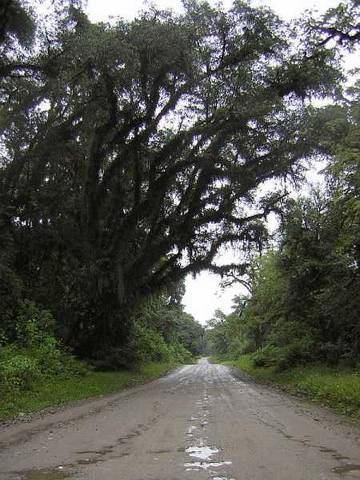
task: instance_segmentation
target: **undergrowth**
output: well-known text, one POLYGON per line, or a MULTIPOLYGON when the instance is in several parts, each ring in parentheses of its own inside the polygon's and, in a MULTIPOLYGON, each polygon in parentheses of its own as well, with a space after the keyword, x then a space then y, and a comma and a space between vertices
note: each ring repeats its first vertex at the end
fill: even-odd
POLYGON ((162 337, 155 332, 143 330, 138 332, 136 338, 136 347, 143 353, 138 363, 132 369, 120 370, 114 367, 112 371, 93 371, 91 366, 73 357, 54 336, 54 319, 48 311, 41 309, 31 302, 23 302, 17 316, 15 334, 12 338, 6 338, 5 334, 0 332, 0 419, 26 414, 46 407, 109 393, 159 377, 175 365, 191 360, 191 355, 181 344, 166 345, 162 337))

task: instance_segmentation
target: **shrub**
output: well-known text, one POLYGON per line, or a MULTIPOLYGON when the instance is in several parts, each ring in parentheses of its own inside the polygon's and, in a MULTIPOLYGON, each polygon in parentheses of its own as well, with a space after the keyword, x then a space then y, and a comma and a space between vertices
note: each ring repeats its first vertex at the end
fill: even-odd
POLYGON ((56 342, 53 335, 55 321, 52 315, 49 311, 41 309, 34 303, 26 300, 21 303, 16 319, 16 343, 25 348, 37 347, 45 343, 53 342, 54 347, 56 342))
POLYGON ((237 336, 232 339, 229 346, 229 356, 234 359, 238 359, 243 355, 249 353, 254 350, 252 348, 252 343, 245 335, 243 336, 237 336))
POLYGON ((169 346, 169 350, 174 361, 180 363, 191 363, 192 359, 192 355, 182 344, 178 342, 175 342, 169 346))
POLYGON ((37 361, 18 349, 14 346, 7 346, 2 349, 0 357, 0 384, 5 391, 12 390, 30 390, 33 386, 36 380, 40 379, 41 373, 37 361))
MULTIPOLYGON (((113 352, 112 357, 108 359, 113 367, 125 366, 128 368, 136 368, 145 363, 153 361, 158 362, 173 362, 183 363, 190 362, 192 358, 191 353, 179 342, 175 340, 169 345, 165 342, 164 337, 157 331, 137 320, 134 325, 131 340, 126 352, 121 351, 113 352), (131 364, 128 363, 131 359, 131 364)), ((108 364, 104 367, 109 368, 108 364)))
POLYGON ((38 308, 34 303, 26 301, 21 304, 16 323, 16 338, 12 344, 2 347, 0 354, 0 386, 3 391, 10 391, 31 390, 36 382, 42 379, 58 376, 65 377, 84 374, 88 371, 85 364, 78 361, 62 349, 60 344, 53 334, 54 320, 50 312, 38 308))
POLYGON ((132 344, 140 356, 143 363, 150 361, 169 361, 171 358, 171 352, 161 334, 137 321, 134 327, 132 344))
POLYGON ((44 338, 44 343, 35 348, 31 349, 30 352, 31 356, 36 360, 42 374, 46 376, 54 376, 69 377, 75 375, 85 375, 88 371, 88 367, 85 363, 78 360, 61 348, 58 341, 49 335, 44 338))
POLYGON ((275 367, 276 370, 283 370, 291 367, 297 364, 313 360, 314 342, 314 338, 305 336, 301 339, 297 339, 285 346, 278 346, 270 344, 260 349, 251 356, 251 362, 254 367, 275 367))

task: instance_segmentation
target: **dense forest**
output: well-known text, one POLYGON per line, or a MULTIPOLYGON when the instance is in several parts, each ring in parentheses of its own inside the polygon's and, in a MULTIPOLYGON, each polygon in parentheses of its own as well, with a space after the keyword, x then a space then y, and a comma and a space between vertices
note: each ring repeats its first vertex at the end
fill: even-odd
POLYGON ((355 367, 360 361, 360 176, 360 133, 359 82, 347 90, 346 96, 341 103, 320 109, 321 127, 319 133, 319 148, 329 161, 323 172, 325 184, 312 187, 306 194, 283 200, 279 213, 279 227, 260 256, 254 254, 250 262, 247 275, 241 279, 247 293, 235 297, 232 314, 226 316, 219 310, 209 324, 208 339, 214 353, 236 358, 250 353, 253 366, 272 366, 280 370, 299 364, 318 362, 330 365, 342 364, 355 367))
POLYGON ((287 24, 268 8, 237 0, 228 12, 203 1, 185 0, 182 14, 149 8, 131 22, 118 18, 108 23, 91 23, 80 1, 54 0, 46 15, 29 2, 9 0, 0 3, 0 311, 1 375, 6 381, 16 369, 35 375, 37 369, 65 369, 63 349, 104 369, 171 357, 184 361, 204 350, 204 331, 181 306, 185 276, 207 270, 248 285, 249 295, 237 298, 234 313, 227 317, 219 313, 208 336, 216 352, 256 352, 257 363, 276 362, 284 364, 315 359, 359 361, 360 342, 359 309, 360 214, 359 139, 359 88, 355 73, 348 79, 342 67, 342 58, 355 49, 360 37, 357 0, 343 2, 320 17, 307 12, 301 19, 287 24), (286 190, 288 182, 301 182, 304 164, 327 159, 326 188, 303 198, 290 199, 286 190), (243 261, 222 265, 216 255, 228 246, 242 252, 243 261), (272 211, 280 217, 280 227, 275 244, 268 234, 266 220, 272 211), (275 179, 282 179, 277 189, 266 187, 275 179), (37 362, 23 352, 32 350, 37 362))

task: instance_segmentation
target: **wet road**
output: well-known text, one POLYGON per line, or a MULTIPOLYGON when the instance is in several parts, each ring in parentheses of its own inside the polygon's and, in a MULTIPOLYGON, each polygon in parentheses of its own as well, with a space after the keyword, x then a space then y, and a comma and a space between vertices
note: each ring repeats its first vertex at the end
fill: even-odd
POLYGON ((186 366, 159 380, 109 397, 86 402, 62 411, 15 425, 1 427, 0 440, 0 480, 57 480, 61 479, 114 480, 323 480, 360 478, 360 431, 345 424, 337 417, 319 408, 305 405, 287 396, 233 376, 228 368, 220 365, 211 365, 203 358, 197 365, 186 366))

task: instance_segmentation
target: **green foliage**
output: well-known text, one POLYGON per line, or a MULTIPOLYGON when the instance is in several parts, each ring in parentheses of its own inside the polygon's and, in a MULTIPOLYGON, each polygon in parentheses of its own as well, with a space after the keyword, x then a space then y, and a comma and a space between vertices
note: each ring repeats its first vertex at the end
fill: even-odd
POLYGON ((283 275, 279 268, 279 259, 275 251, 269 251, 265 256, 253 259, 251 279, 252 291, 251 296, 242 296, 234 298, 233 313, 227 316, 221 312, 217 313, 215 321, 209 321, 209 328, 208 337, 214 351, 221 354, 228 353, 237 358, 246 353, 253 352, 266 346, 275 327, 284 314, 284 295, 286 291, 286 283, 283 275))
POLYGON ((4 392, 32 390, 38 382, 47 378, 63 378, 85 374, 87 370, 86 366, 74 358, 63 350, 53 335, 54 319, 48 311, 40 309, 32 302, 25 301, 21 304, 16 321, 16 337, 13 343, 3 346, 0 351, 0 390, 4 392))
MULTIPOLYGON (((298 160, 311 157, 318 143, 312 132, 313 109, 303 100, 309 96, 331 96, 340 89, 341 73, 338 67, 339 48, 327 48, 324 32, 312 21, 297 27, 282 22, 270 9, 258 8, 239 1, 227 13, 204 2, 185 2, 183 13, 177 14, 150 8, 134 20, 93 24, 75 0, 51 1, 52 16, 45 21, 37 20, 23 1, 13 0, 0 13, 0 40, 4 54, 0 62, 0 89, 2 100, 0 110, 1 147, 0 172, 0 245, 4 237, 12 240, 12 258, 0 267, 0 295, 7 278, 14 274, 13 283, 19 280, 22 298, 28 298, 52 312, 56 322, 56 331, 79 356, 100 360, 113 355, 119 365, 137 354, 130 347, 134 309, 145 297, 171 287, 188 274, 208 269, 217 273, 244 271, 244 266, 230 265, 218 266, 214 261, 219 248, 232 244, 244 249, 259 244, 267 237, 263 219, 274 207, 278 194, 264 197, 257 203, 256 189, 267 180, 285 176, 297 169, 298 160), (249 201, 259 213, 249 215, 249 201), (30 48, 34 31, 36 48, 30 48)), ((177 341, 193 352, 200 352, 199 327, 188 317, 178 315, 176 336, 166 315, 160 315, 165 324, 161 333, 168 344, 177 341)), ((9 296, 6 318, 0 320, 10 339, 14 316, 9 296)), ((326 18, 346 28, 349 14, 341 13, 326 18)))
MULTIPOLYGON (((143 299, 138 305, 134 313, 134 330, 132 335, 132 339, 138 338, 138 344, 141 345, 141 341, 150 346, 143 348, 137 348, 138 351, 146 351, 157 350, 149 345, 159 342, 159 352, 163 351, 162 342, 173 349, 175 356, 178 356, 181 363, 185 362, 185 358, 189 359, 194 355, 198 355, 203 350, 204 336, 204 330, 199 323, 196 322, 192 316, 184 312, 181 300, 184 290, 182 281, 179 290, 172 284, 170 288, 157 295, 151 295, 143 299), (174 301, 174 291, 177 291, 176 296, 176 301, 174 301)), ((156 359, 150 356, 148 359, 156 359)))
POLYGON ((37 361, 29 355, 13 346, 9 346, 2 349, 0 355, 0 389, 3 393, 7 391, 31 390, 36 382, 41 377, 41 372, 37 361))
POLYGON ((140 304, 136 310, 134 324, 131 336, 130 344, 133 350, 138 352, 138 362, 143 363, 151 361, 173 361, 181 363, 191 362, 193 355, 199 353, 203 332, 201 326, 194 321, 191 316, 183 312, 181 305, 174 305, 170 296, 169 301, 167 295, 150 296, 140 304))
POLYGON ((219 354, 223 354, 227 352, 228 348, 228 343, 227 329, 228 325, 226 321, 226 315, 220 310, 216 310, 214 316, 208 323, 208 325, 210 328, 207 332, 207 341, 211 350, 219 354))
POLYGON ((169 289, 155 295, 149 295, 139 302, 134 310, 131 320, 131 328, 128 342, 126 346, 108 349, 104 357, 94 362, 96 368, 103 370, 115 370, 119 368, 138 369, 143 365, 149 362, 171 362, 184 363, 192 361, 192 357, 201 351, 203 340, 203 328, 188 314, 183 311, 181 300, 184 290, 181 285, 179 289, 172 284, 169 289), (176 292, 176 301, 174 301, 174 292, 176 292))
POLYGON ((281 371, 299 364, 312 361, 316 359, 315 349, 314 351, 315 341, 310 335, 304 335, 303 338, 289 340, 289 343, 282 346, 278 346, 274 344, 269 344, 253 353, 251 356, 252 365, 256 367, 275 367, 276 370, 281 371))
MULTIPOLYGON (((54 318, 49 311, 40 309, 33 302, 25 301, 19 307, 16 319, 16 343, 20 346, 26 348, 33 348, 40 347, 47 344, 52 345, 55 340, 52 335, 55 324, 54 318)), ((56 344, 51 346, 56 346, 56 344)))
POLYGON ((154 330, 139 323, 136 323, 132 336, 132 341, 134 345, 134 349, 139 353, 139 361, 143 364, 153 361, 159 362, 191 363, 193 356, 182 344, 177 341, 169 344, 166 343, 162 335, 154 330))
POLYGON ((185 348, 185 347, 182 343, 176 342, 169 346, 169 349, 171 356, 175 361, 176 362, 184 364, 188 364, 193 362, 193 356, 191 352, 185 348))
POLYGON ((35 22, 31 12, 27 5, 25 7, 24 2, 18 0, 10 0, 12 1, 2 2, 0 6, 0 45, 5 43, 5 45, 10 47, 14 36, 22 46, 29 47, 34 38, 35 26, 35 22))
POLYGON ((135 350, 139 352, 141 362, 144 363, 151 361, 168 362, 171 358, 171 352, 162 335, 154 330, 138 323, 136 323, 132 335, 132 340, 135 350))
POLYGON ((350 115, 347 108, 330 107, 322 112, 325 117, 331 113, 330 127, 334 129, 333 133, 336 144, 332 143, 327 132, 321 137, 328 152, 333 154, 327 172, 328 187, 325 193, 315 189, 308 196, 288 201, 284 209, 280 229, 280 243, 278 249, 271 251, 253 262, 250 281, 252 294, 245 301, 239 297, 234 306, 234 314, 223 316, 221 322, 213 325, 214 331, 209 333, 209 337, 218 340, 212 343, 215 353, 232 355, 232 358, 239 358, 243 354, 252 353, 251 359, 255 367, 273 367, 278 370, 317 360, 330 364, 356 365, 360 360, 360 325, 359 321, 360 303, 358 292, 360 288, 360 232, 357 220, 356 200, 360 197, 359 155, 360 149, 354 134, 355 129, 359 134, 358 117, 350 115), (340 129, 342 140, 337 135, 340 129))

